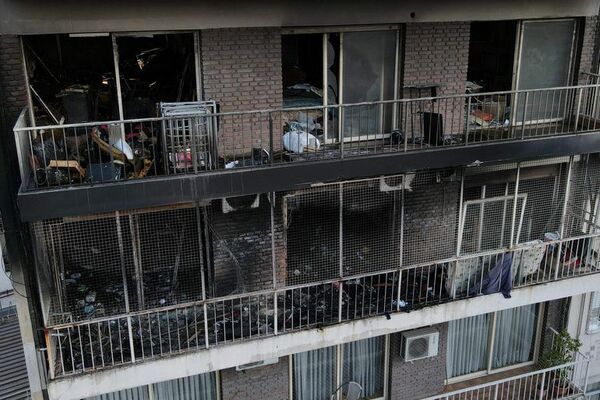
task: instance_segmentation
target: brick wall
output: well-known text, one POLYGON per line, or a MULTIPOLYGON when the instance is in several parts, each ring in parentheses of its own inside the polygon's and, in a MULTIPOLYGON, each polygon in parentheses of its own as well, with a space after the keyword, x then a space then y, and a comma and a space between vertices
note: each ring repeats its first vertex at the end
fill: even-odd
MULTIPOLYGON (((213 201, 209 210, 209 220, 212 239, 215 295, 226 295, 235 290, 248 292, 273 288, 272 250, 271 231, 271 206, 267 195, 261 195, 259 208, 244 208, 224 214, 222 210, 221 200, 213 201)), ((286 266, 286 243, 283 232, 281 201, 278 201, 274 210, 276 265, 276 277, 278 282, 285 282, 286 266)), ((233 207, 240 203, 235 198, 228 200, 233 207)), ((247 196, 244 205, 251 203, 254 196, 247 196)))
POLYGON ((289 398, 288 357, 280 357, 278 363, 270 365, 237 372, 234 368, 221 371, 221 386, 222 400, 261 400, 265 399, 280 400, 285 400, 289 398))
MULTIPOLYGON (((598 16, 594 16, 592 17, 586 17, 583 25, 584 33, 583 31, 582 46, 580 60, 580 72, 591 72, 595 48, 595 43, 597 32, 598 16)), ((579 76, 579 83, 582 84, 586 83, 585 76, 579 76)))
POLYGON ((11 128, 22 109, 26 104, 26 95, 20 46, 18 37, 14 36, 0 36, 0 86, 2 90, 3 99, 8 127, 11 128))
MULTIPOLYGON (((470 22, 448 22, 446 23, 410 23, 406 25, 404 57, 404 86, 419 85, 439 84, 438 95, 461 94, 465 92, 468 65, 470 32, 470 22)), ((462 99, 442 104, 436 104, 436 112, 444 113, 444 133, 459 133, 459 127, 464 126, 464 105, 462 99)), ((405 90, 404 97, 416 97, 416 93, 405 90)), ((418 127, 411 128, 410 122, 406 130, 420 131, 418 127)), ((416 121, 420 116, 412 116, 416 121)), ((424 105, 426 112, 429 105, 424 105)), ((419 125, 418 121, 412 123, 419 125)))
POLYGON ((418 173, 414 181, 412 191, 404 191, 404 226, 403 265, 409 265, 443 259, 454 255, 456 248, 456 235, 458 224, 458 206, 460 194, 460 184, 456 182, 437 182, 438 178, 443 180, 448 171, 439 171, 440 176, 435 170, 422 173, 418 173))
POLYGON ((446 377, 446 356, 447 334, 447 324, 433 326, 439 331, 439 351, 438 356, 410 362, 405 362, 402 358, 401 347, 402 349, 402 338, 400 333, 391 335, 390 358, 390 398, 397 400, 407 400, 418 399, 440 393, 444 387, 444 381, 446 377))
MULTIPOLYGON (((219 29, 202 31, 202 69, 205 99, 213 99, 217 101, 222 112, 281 108, 283 99, 282 88, 281 44, 281 31, 276 28, 241 28, 239 29, 219 29)), ((220 154, 232 156, 250 152, 251 147, 269 148, 269 135, 268 116, 264 114, 259 116, 248 116, 222 117, 220 121, 219 140, 220 154)), ((274 124, 274 147, 278 148, 280 135, 277 120, 274 124)))

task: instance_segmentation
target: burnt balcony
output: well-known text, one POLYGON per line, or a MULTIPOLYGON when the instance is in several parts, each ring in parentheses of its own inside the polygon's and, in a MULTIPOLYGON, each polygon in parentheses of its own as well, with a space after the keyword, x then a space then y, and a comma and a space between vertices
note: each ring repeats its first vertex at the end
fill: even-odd
POLYGON ((423 169, 532 159, 545 157, 578 154, 600 150, 600 137, 594 134, 599 129, 597 91, 599 84, 578 86, 432 97, 317 107, 220 113, 213 102, 162 104, 161 117, 140 119, 31 127, 25 110, 14 128, 20 163, 22 184, 19 203, 25 220, 117 210, 125 205, 130 208, 156 206, 197 200, 301 188, 316 182, 327 182, 423 169))
POLYGON ((598 225, 599 161, 596 156, 582 156, 578 161, 559 159, 475 169, 447 169, 316 186, 302 190, 142 210, 127 210, 99 215, 48 219, 31 224, 48 347, 49 375, 55 379, 224 346, 363 320, 406 313, 457 302, 500 291, 519 290, 584 280, 593 282, 600 270, 600 229, 598 225))

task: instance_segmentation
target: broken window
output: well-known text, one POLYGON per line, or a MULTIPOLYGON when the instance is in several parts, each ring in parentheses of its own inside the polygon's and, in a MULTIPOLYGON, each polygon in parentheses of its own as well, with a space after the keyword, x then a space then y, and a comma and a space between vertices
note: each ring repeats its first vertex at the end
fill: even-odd
POLYGON ((75 123, 92 121, 118 119, 118 115, 112 46, 110 37, 107 35, 94 37, 73 35, 44 35, 23 37, 23 42, 32 101, 37 125, 52 125, 64 123, 75 123))
POLYGON ((130 119, 157 116, 158 112, 156 105, 161 102, 173 102, 192 101, 197 99, 196 90, 194 40, 192 33, 180 33, 176 34, 139 34, 116 37, 118 52, 119 68, 121 83, 121 93, 123 105, 123 118, 130 119))
POLYGON ((467 74, 467 80, 477 85, 478 90, 485 92, 505 91, 512 89, 515 46, 517 27, 517 21, 487 21, 483 22, 472 22, 470 27, 469 58, 467 74))
MULTIPOLYGON (((397 98, 399 37, 397 29, 367 31, 350 31, 326 33, 287 34, 283 36, 282 45, 284 107, 315 107, 332 105, 393 100, 397 98)), ((341 108, 328 108, 325 114, 313 115, 307 112, 290 114, 288 131, 299 130, 314 136, 324 143, 331 142, 373 139, 389 135, 394 126, 393 119, 396 106, 389 104, 367 104, 341 108)))

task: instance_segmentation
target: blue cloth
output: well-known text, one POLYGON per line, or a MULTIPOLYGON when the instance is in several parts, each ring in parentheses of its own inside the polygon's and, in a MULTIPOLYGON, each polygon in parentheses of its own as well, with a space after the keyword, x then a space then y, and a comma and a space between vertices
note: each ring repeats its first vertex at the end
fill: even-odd
MULTIPOLYGON (((501 292, 505 298, 511 298, 510 292, 512 289, 512 275, 511 271, 512 265, 512 253, 505 253, 493 268, 489 272, 487 276, 483 279, 481 287, 481 292, 486 295, 501 292)), ((477 295, 478 287, 474 287, 469 291, 469 295, 477 295)))

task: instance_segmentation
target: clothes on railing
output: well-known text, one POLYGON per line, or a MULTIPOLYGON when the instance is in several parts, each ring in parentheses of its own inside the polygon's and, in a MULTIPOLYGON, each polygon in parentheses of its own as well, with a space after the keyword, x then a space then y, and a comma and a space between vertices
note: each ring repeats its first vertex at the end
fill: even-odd
POLYGON ((500 260, 496 264, 483 279, 480 285, 471 287, 468 295, 473 296, 479 293, 486 295, 501 292, 505 298, 511 298, 510 292, 512 289, 512 284, 513 280, 512 273, 513 258, 512 253, 508 252, 501 256, 500 260))

